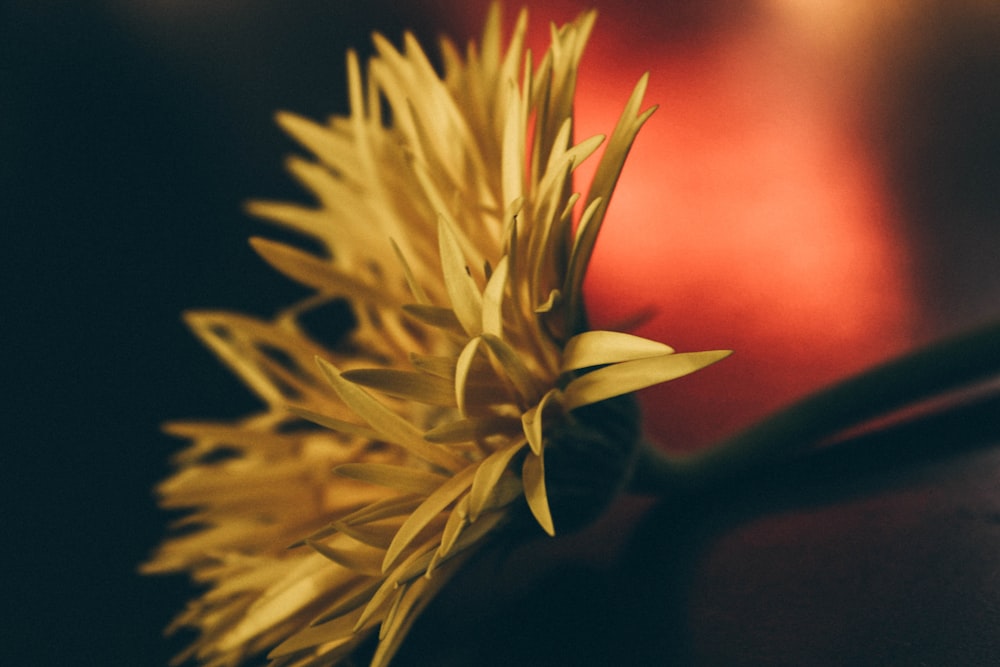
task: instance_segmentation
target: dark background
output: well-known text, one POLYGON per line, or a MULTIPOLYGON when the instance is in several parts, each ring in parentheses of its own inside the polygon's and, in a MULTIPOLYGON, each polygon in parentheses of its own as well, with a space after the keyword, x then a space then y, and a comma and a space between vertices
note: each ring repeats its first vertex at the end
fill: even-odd
POLYGON ((242 213, 243 202, 257 196, 292 198, 301 196, 283 172, 282 157, 295 149, 273 122, 274 111, 285 107, 316 118, 344 109, 344 52, 349 46, 368 52, 373 26, 396 39, 405 25, 433 38, 422 13, 388 2, 37 2, 0 3, 0 218, 3 230, 4 408, 3 477, 3 610, 4 663, 28 665, 163 665, 181 644, 162 640, 162 630, 192 592, 183 579, 139 577, 134 572, 163 536, 167 517, 156 508, 151 487, 169 473, 168 456, 182 444, 158 432, 165 419, 239 415, 257 407, 249 394, 189 334, 179 319, 183 309, 221 307, 267 316, 297 293, 295 287, 262 265, 245 240, 268 229, 242 213))
MULTIPOLYGON (((192 592, 181 578, 140 578, 134 572, 162 537, 166 520, 150 494, 179 444, 159 434, 159 423, 170 418, 240 415, 255 406, 251 398, 185 331, 178 316, 183 309, 221 307, 267 316, 297 289, 262 266, 244 240, 266 228, 242 215, 241 204, 250 197, 298 198, 278 159, 294 148, 272 124, 273 111, 283 107, 317 118, 343 109, 343 52, 348 45, 366 51, 372 26, 395 38, 406 25, 426 39, 450 27, 446 15, 431 22, 419 11, 390 2, 65 2, 22 0, 0 5, 0 214, 3 226, 4 374, 3 485, 3 662, 28 665, 162 665, 181 645, 160 632, 192 592)), ((504 599, 536 626, 499 623, 483 641, 498 664, 522 659, 510 634, 539 647, 540 664, 603 664, 620 646, 615 637, 650 648, 645 656, 671 654, 659 644, 678 639, 660 626, 688 627, 703 664, 847 664, 904 662, 986 664, 1000 644, 1000 529, 995 457, 988 453, 902 482, 902 491, 867 493, 835 510, 825 500, 815 509, 715 531, 704 528, 697 517, 674 512, 639 535, 664 561, 658 565, 633 555, 617 570, 572 567, 541 581, 552 608, 504 599), (596 597, 626 612, 601 618, 587 612, 596 597), (661 541, 664 526, 691 540, 691 549, 661 541), (641 584, 666 564, 675 572, 660 587, 641 584), (663 601, 658 621, 639 620, 663 601)), ((899 92, 882 112, 882 136, 916 236, 921 239, 928 295, 943 329, 995 315, 998 193, 998 62, 992 28, 947 28, 921 52, 919 74, 892 80, 899 92)), ((425 628, 418 626, 409 657, 434 654, 425 628)))

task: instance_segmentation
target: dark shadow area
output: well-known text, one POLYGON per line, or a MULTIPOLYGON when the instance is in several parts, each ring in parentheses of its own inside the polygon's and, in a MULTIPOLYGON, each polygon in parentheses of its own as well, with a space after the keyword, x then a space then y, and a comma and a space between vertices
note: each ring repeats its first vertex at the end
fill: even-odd
POLYGON ((431 28, 420 9, 388 2, 344 3, 303 0, 285 3, 33 2, 4 2, 0 12, 0 211, 3 224, 4 378, 8 420, 3 459, 4 550, 8 569, 1 591, 7 613, 5 662, 28 665, 163 665, 183 646, 184 638, 162 639, 163 629, 192 594, 185 579, 140 577, 135 570, 162 538, 169 517, 157 509, 151 488, 169 472, 169 457, 181 444, 159 432, 163 421, 191 417, 236 417, 258 408, 248 392, 185 329, 179 315, 186 309, 223 308, 267 316, 303 292, 267 268, 246 243, 249 236, 275 231, 243 214, 243 202, 254 197, 302 199, 303 195, 283 170, 282 157, 298 149, 273 123, 274 111, 282 107, 320 118, 346 108, 344 54, 347 47, 370 53, 370 33, 376 26, 394 41, 409 27, 429 42, 449 25, 438 18, 431 28))
POLYGON ((987 665, 1000 648, 1000 591, 994 586, 1000 542, 1000 505, 993 484, 1000 440, 1000 396, 992 395, 846 440, 741 479, 660 500, 639 522, 624 551, 609 565, 553 560, 544 540, 516 548, 497 544, 472 563, 419 619, 398 658, 398 665, 530 665, 535 666, 632 664, 712 666, 745 665, 952 664, 987 665))

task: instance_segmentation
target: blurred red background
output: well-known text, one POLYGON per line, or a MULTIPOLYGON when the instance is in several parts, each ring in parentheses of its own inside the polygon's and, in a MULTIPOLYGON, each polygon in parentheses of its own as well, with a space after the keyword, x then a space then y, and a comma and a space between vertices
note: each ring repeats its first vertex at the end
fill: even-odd
MULTIPOLYGON (((675 452, 700 448, 816 389, 945 334, 996 316, 1000 307, 997 205, 1000 177, 989 147, 997 145, 997 87, 987 83, 1000 58, 997 36, 1000 14, 995 3, 827 3, 799 0, 629 2, 552 0, 531 3, 531 44, 545 46, 549 22, 563 23, 590 6, 600 14, 579 75, 577 138, 609 133, 632 87, 644 71, 651 73, 645 104, 660 106, 638 137, 615 195, 585 284, 593 326, 629 329, 685 350, 731 348, 736 354, 710 370, 643 392, 650 437, 675 452)), ((437 1, 436 12, 458 19, 466 33, 475 35, 487 4, 437 1)), ((579 169, 585 183, 595 164, 579 169)))
MULTIPOLYGON (((610 208, 586 282, 592 326, 628 329, 685 350, 731 348, 736 354, 715 368, 645 392, 649 435, 673 450, 691 450, 727 435, 813 389, 853 373, 911 347, 919 335, 909 243, 886 179, 863 132, 865 59, 874 56, 870 24, 885 18, 879 9, 840 17, 822 3, 770 2, 658 3, 596 2, 600 17, 580 70, 577 139, 610 132, 632 87, 644 71, 652 72, 644 106, 660 105, 636 141, 610 208)), ((549 22, 563 23, 590 5, 563 0, 532 4, 531 41, 537 52, 547 43, 549 22)), ((482 21, 482 5, 454 2, 440 11, 460 13, 470 34, 482 21)), ((584 183, 593 171, 595 160, 578 171, 584 183)))

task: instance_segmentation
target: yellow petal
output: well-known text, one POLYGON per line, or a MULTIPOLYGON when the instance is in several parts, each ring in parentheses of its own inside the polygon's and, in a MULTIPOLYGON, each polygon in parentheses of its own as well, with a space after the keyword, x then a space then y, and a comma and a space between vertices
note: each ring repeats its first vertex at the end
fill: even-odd
POLYGON ((478 465, 469 495, 469 516, 471 521, 476 521, 481 513, 500 478, 508 468, 513 457, 524 448, 526 442, 522 440, 513 443, 491 454, 478 465))
POLYGON ((340 373, 342 377, 352 382, 381 392, 390 396, 432 405, 451 406, 456 405, 453 383, 445 379, 423 373, 389 369, 357 369, 340 373))
POLYGON ((432 375, 454 382, 456 359, 452 357, 420 355, 412 352, 408 355, 411 364, 420 371, 432 375))
POLYGON ((297 632, 273 649, 268 655, 268 659, 273 660, 289 655, 298 651, 333 642, 333 646, 350 643, 356 640, 352 630, 356 624, 356 614, 338 617, 326 623, 306 628, 297 632))
MULTIPOLYGON (((430 578, 435 567, 458 556, 468 549, 477 545, 495 529, 509 518, 508 513, 503 511, 495 511, 481 516, 474 522, 470 523, 465 521, 463 515, 459 514, 455 520, 462 523, 454 542, 442 540, 442 546, 434 554, 427 566, 427 570, 424 576, 430 578)), ((503 483, 501 491, 504 495, 504 501, 501 506, 505 506, 521 496, 523 489, 518 478, 515 485, 514 493, 509 493, 511 486, 503 483)), ((511 475, 504 478, 506 480, 515 477, 511 475)), ((449 517, 449 522, 455 514, 453 511, 453 515, 449 517)), ((467 500, 467 496, 461 500, 467 500)))
POLYGON ((558 306, 561 301, 561 294, 560 290, 554 289, 550 291, 548 296, 544 302, 536 307, 534 313, 541 314, 551 312, 558 306))
POLYGON ((539 384, 525 366, 518 353, 513 350, 510 346, 496 336, 484 333, 481 338, 499 362, 504 371, 525 404, 533 401, 541 392, 539 384))
POLYGON ((543 453, 539 455, 531 455, 526 457, 522 468, 522 479, 524 486, 525 497, 532 513, 539 525, 551 536, 555 536, 555 529, 550 510, 546 491, 543 453))
POLYGON ((404 579, 403 574, 412 572, 415 566, 417 570, 429 563, 438 542, 436 537, 425 542, 415 549, 384 578, 381 584, 357 619, 355 627, 360 628, 368 624, 377 617, 379 612, 386 608, 386 604, 390 604, 390 598, 398 589, 404 579))
POLYGON ((308 540, 307 545, 329 560, 341 566, 366 575, 380 575, 380 563, 383 551, 367 545, 355 543, 348 545, 332 545, 324 542, 308 540))
POLYGON ((670 347, 652 340, 624 333, 609 331, 587 331, 573 337, 565 345, 562 358, 561 372, 580 369, 593 366, 612 364, 626 361, 670 354, 675 351, 670 347))
POLYGON ((702 352, 671 354, 655 357, 624 362, 599 369, 581 376, 570 382, 565 389, 563 403, 566 409, 570 410, 681 377, 706 367, 730 355, 732 351, 707 351, 702 352))
POLYGON ((415 319, 425 324, 456 334, 465 335, 461 323, 452 309, 437 306, 420 304, 404 304, 401 308, 406 313, 415 319))
POLYGON ((515 418, 498 416, 484 416, 457 420, 440 424, 424 433, 424 438, 430 442, 438 444, 457 444, 465 442, 473 442, 486 440, 492 436, 500 436, 509 437, 518 433, 521 429, 520 421, 515 418))
POLYGON ((450 478, 435 473, 410 466, 403 466, 380 463, 347 463, 337 466, 334 470, 340 475, 354 479, 390 488, 403 492, 427 496, 431 494, 450 478))
POLYGON ((297 566, 288 568, 280 580, 270 587, 266 593, 254 601, 240 621, 218 640, 219 646, 225 649, 232 649, 243 645, 257 635, 284 621, 301 609, 306 608, 314 601, 317 592, 327 589, 342 575, 342 571, 329 567, 328 563, 318 556, 312 554, 310 558, 300 560, 297 566))
POLYGON ((283 130, 293 137, 304 147, 313 153, 327 164, 338 164, 342 158, 339 151, 340 146, 333 141, 333 136, 328 127, 297 114, 285 111, 276 113, 276 120, 283 130))
POLYGON ((468 466, 446 481, 425 500, 406 520, 387 551, 383 564, 383 571, 389 570, 412 541, 428 523, 443 511, 470 487, 477 466, 468 466))
POLYGON ((389 297, 388 291, 376 289, 359 281, 356 276, 344 272, 328 262, 314 256, 281 243, 259 238, 252 238, 250 242, 254 250, 275 269, 298 282, 314 288, 323 293, 346 297, 358 301, 394 309, 399 307, 399 302, 389 297))
POLYGON ((468 416, 467 405, 467 386, 469 379, 471 370, 482 338, 476 337, 468 341, 459 356, 456 364, 455 379, 455 387, 456 403, 460 413, 464 416, 468 416))
POLYGON ((424 493, 418 496, 408 495, 385 499, 370 504, 341 518, 337 523, 352 525, 378 521, 389 518, 409 515, 423 500, 424 493))
POLYGON ((482 296, 469 271, 468 264, 462 252, 461 247, 453 229, 446 219, 442 215, 438 225, 439 247, 445 284, 454 313, 468 336, 478 336, 482 329, 482 296))
POLYGON ((439 588, 445 584, 444 578, 427 579, 421 578, 411 583, 401 592, 391 618, 387 619, 380 634, 380 641, 372 658, 370 667, 387 667, 398 649, 417 616, 431 600, 439 588))
POLYGON ((655 110, 655 106, 640 114, 639 110, 648 82, 648 74, 644 74, 635 87, 608 142, 597 168, 587 198, 587 209, 599 202, 588 225, 580 224, 571 252, 570 263, 564 290, 568 300, 568 309, 571 318, 578 319, 582 312, 582 288, 586 267, 589 263, 605 213, 625 160, 638 131, 655 110))
POLYGON ((505 203, 514 201, 522 196, 524 184, 525 148, 525 128, 526 108, 522 108, 521 96, 514 81, 509 81, 507 93, 508 99, 506 108, 503 112, 506 120, 502 139, 501 182, 502 201, 505 203))
POLYGON ((450 514, 442 532, 441 543, 434 557, 429 565, 425 576, 429 576, 440 557, 445 556, 455 544, 463 529, 470 524, 469 510, 470 495, 462 497, 450 514))
POLYGON ((430 302, 422 287, 415 277, 411 268, 398 244, 394 239, 390 239, 392 247, 403 269, 405 278, 412 294, 419 304, 429 304, 430 302))
POLYGON ((289 405, 288 410, 295 415, 316 424, 337 432, 355 436, 374 441, 378 441, 381 438, 375 430, 365 426, 341 420, 314 412, 299 406, 289 405))
POLYGON ((232 313, 189 311, 184 314, 185 322, 205 345, 223 361, 253 392, 270 405, 282 406, 291 399, 301 400, 316 391, 308 378, 303 356, 310 351, 309 343, 301 337, 272 323, 263 322, 252 317, 232 313), (267 349, 278 351, 284 358, 266 354, 267 349))
POLYGON ((542 398, 537 405, 524 413, 522 417, 522 427, 534 455, 538 456, 542 454, 544 443, 544 419, 545 413, 553 402, 558 405, 562 403, 562 392, 557 389, 550 389, 542 398))
MULTIPOLYGON (((351 588, 343 592, 337 602, 326 609, 310 623, 311 628, 328 622, 356 610, 367 602, 380 584, 380 580, 361 579, 351 588)), ((350 619, 349 626, 353 626, 355 619, 350 619)), ((348 625, 346 620, 343 625, 348 625)))
MULTIPOLYGON (((399 516, 392 519, 353 524, 336 521, 333 525, 336 531, 353 539, 362 544, 378 548, 383 556, 385 550, 389 545, 401 526, 404 519, 399 516)), ((379 556, 379 566, 382 560, 379 556)))
MULTIPOLYGON (((567 308, 581 308, 582 296, 580 292, 590 257, 582 241, 592 238, 596 242, 596 236, 600 222, 599 213, 602 208, 603 200, 599 197, 587 204, 580 218, 577 228, 577 232, 569 256, 566 274, 563 281, 562 292, 567 301, 567 308)), ((577 310, 569 310, 573 315, 577 315, 577 310)))
POLYGON ((318 356, 317 361, 336 393, 356 414, 367 422, 388 441, 400 445, 418 457, 449 470, 457 469, 461 464, 457 458, 442 448, 436 447, 425 441, 420 431, 413 425, 379 402, 361 388, 342 377, 338 369, 318 356))
POLYGON ((489 280, 483 294, 483 318, 482 329, 484 333, 499 337, 503 335, 503 314, 504 292, 507 284, 509 261, 505 255, 500 261, 489 280))
POLYGON ((308 208, 298 204, 264 201, 253 201, 247 205, 246 209, 250 215, 277 223, 315 238, 323 238, 329 234, 330 224, 330 212, 320 209, 308 208))

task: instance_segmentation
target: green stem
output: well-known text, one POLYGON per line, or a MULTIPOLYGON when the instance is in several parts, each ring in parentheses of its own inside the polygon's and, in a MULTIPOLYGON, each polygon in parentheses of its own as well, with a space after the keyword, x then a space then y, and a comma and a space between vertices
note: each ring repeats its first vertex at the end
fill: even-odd
POLYGON ((806 398, 707 450, 683 457, 669 456, 648 445, 642 447, 630 487, 633 492, 665 494, 723 482, 734 479, 791 456, 843 431, 873 418, 963 385, 968 385, 1000 373, 1000 323, 995 323, 978 330, 941 342, 874 368, 806 398))

